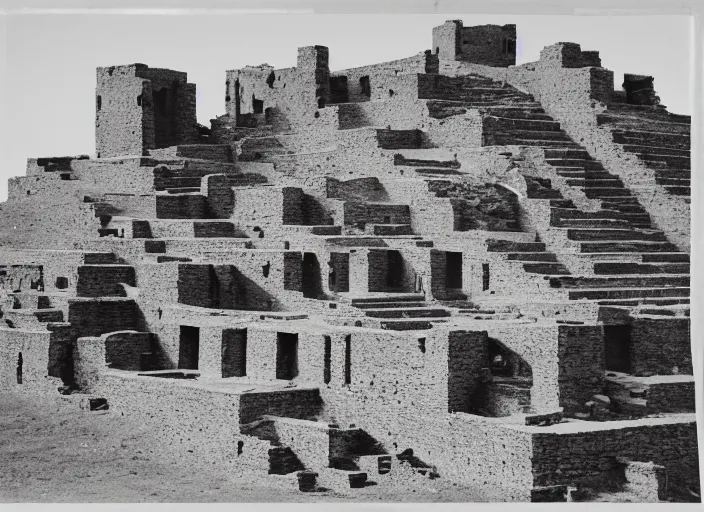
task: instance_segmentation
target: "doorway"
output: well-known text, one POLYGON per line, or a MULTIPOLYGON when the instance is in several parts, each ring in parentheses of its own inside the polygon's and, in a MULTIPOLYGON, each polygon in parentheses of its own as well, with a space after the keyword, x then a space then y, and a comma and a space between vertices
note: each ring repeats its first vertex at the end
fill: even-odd
POLYGON ((298 374, 298 363, 297 359, 298 351, 298 334, 278 332, 277 337, 276 368, 276 379, 285 380, 293 380, 298 374))
POLYGON ((199 328, 190 326, 181 326, 180 329, 179 352, 178 369, 186 369, 197 370, 198 368, 199 350, 199 328))
POLYGON ((446 289, 462 289, 463 285, 462 274, 462 252, 446 252, 446 289))

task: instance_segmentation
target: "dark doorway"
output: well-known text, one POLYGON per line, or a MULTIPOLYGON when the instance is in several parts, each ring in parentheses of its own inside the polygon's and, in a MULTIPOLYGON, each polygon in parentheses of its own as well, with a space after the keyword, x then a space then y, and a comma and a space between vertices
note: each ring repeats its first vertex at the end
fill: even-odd
POLYGON ((330 383, 331 379, 331 336, 324 336, 324 383, 326 384, 330 383))
POLYGON ((253 94, 252 98, 253 106, 253 113, 256 114, 262 114, 264 111, 264 104, 263 100, 257 100, 253 94))
POLYGON ((605 357, 606 358, 605 365, 607 371, 615 371, 629 374, 632 373, 630 348, 631 342, 631 325, 611 325, 604 327, 605 357))
POLYGON ((286 333, 278 332, 277 337, 276 370, 276 379, 287 380, 293 380, 298 374, 298 363, 297 359, 298 351, 298 334, 286 333))
POLYGON ((488 263, 483 263, 482 266, 482 291, 486 291, 489 290, 490 286, 490 268, 488 263))
POLYGON ((402 256, 400 252, 391 250, 392 251, 387 251, 388 264, 387 271, 387 288, 392 289, 398 289, 403 287, 403 283, 404 265, 402 256))
POLYGON ((225 329, 222 335, 222 378, 235 377, 242 377, 246 376, 246 361, 247 339, 247 329, 225 329))
POLYGON ((198 369, 199 347, 199 328, 190 326, 181 326, 180 329, 179 352, 178 369, 189 369, 196 370, 198 369))
POLYGON ((462 252, 446 252, 446 288, 451 289, 462 289, 463 284, 462 279, 462 252))
POLYGON ((17 367, 16 374, 17 372, 16 378, 17 376, 17 384, 22 384, 23 382, 23 357, 21 351, 18 355, 17 367))
POLYGON ((307 298, 319 298, 322 294, 321 271, 319 262, 316 254, 307 252, 303 254, 302 267, 302 288, 303 296, 307 298))
POLYGON ((370 79, 369 76, 362 76, 359 80, 361 90, 362 94, 363 95, 369 98, 371 95, 370 79))
POLYGON ((344 381, 346 385, 351 384, 351 335, 346 335, 345 340, 345 349, 344 372, 344 381))

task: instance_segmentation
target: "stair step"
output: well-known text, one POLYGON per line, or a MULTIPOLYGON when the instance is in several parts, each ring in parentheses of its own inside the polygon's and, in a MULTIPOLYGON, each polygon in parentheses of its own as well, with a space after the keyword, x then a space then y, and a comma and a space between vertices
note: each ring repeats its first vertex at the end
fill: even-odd
POLYGON ((688 186, 664 186, 665 190, 669 193, 673 195, 682 196, 691 196, 691 188, 688 186))
POLYGON ((582 299, 595 300, 625 299, 644 298, 652 298, 675 297, 680 298, 689 297, 690 293, 689 287, 670 287, 666 288, 626 288, 604 289, 592 289, 570 290, 568 296, 570 300, 578 300, 582 299))
POLYGON ((681 156, 689 158, 690 154, 690 149, 682 149, 665 147, 625 144, 621 147, 628 152, 646 155, 668 155, 681 156))
POLYGON ((641 204, 618 203, 606 201, 601 203, 601 207, 606 210, 610 209, 625 213, 642 213, 646 212, 645 208, 641 204))
POLYGON ((673 252, 677 251, 677 247, 668 242, 656 242, 640 241, 618 242, 586 242, 581 244, 581 253, 588 253, 611 252, 673 252))
POLYGON ((487 239, 487 252, 541 252, 545 251, 545 244, 541 242, 517 242, 508 240, 492 239, 487 239))
POLYGON ((606 197, 616 197, 620 198, 632 196, 629 190, 622 187, 590 187, 588 188, 584 188, 583 190, 587 198, 596 199, 606 197))
POLYGON ((392 308, 370 309, 364 309, 366 316, 377 318, 417 318, 440 317, 448 317, 452 315, 447 309, 426 307, 424 308, 392 308))
POLYGON ((524 263, 523 266, 525 271, 531 273, 550 275, 569 275, 570 273, 568 269, 564 265, 560 263, 524 263))
POLYGON ((537 252, 533 253, 529 252, 519 252, 517 253, 511 253, 507 254, 507 260, 520 261, 547 262, 557 262, 557 257, 554 253, 546 252, 537 252))
POLYGON ((645 263, 623 262, 594 262, 594 273, 598 275, 636 274, 690 274, 690 263, 645 263))
POLYGON ((434 326, 430 321, 424 320, 407 320, 397 320, 381 321, 380 326, 382 329, 399 331, 416 330, 425 330, 430 329, 434 326))
POLYGON ((647 298, 625 299, 612 299, 602 300, 598 302, 598 305, 605 306, 637 306, 643 304, 650 305, 666 306, 684 304, 690 304, 690 299, 684 297, 682 298, 674 297, 672 298, 647 298))
POLYGON ((576 208, 572 200, 568 199, 551 199, 550 204, 551 207, 562 208, 576 208))
POLYGON ((689 134, 679 134, 660 132, 632 130, 618 130, 613 132, 613 138, 615 142, 624 144, 657 146, 662 145, 666 147, 682 149, 690 149, 691 143, 689 134))
POLYGON ((589 178, 579 179, 570 179, 566 179, 566 183, 571 186, 583 187, 587 190, 595 188, 623 188, 624 186, 623 182, 619 179, 614 178, 594 179, 589 178))
POLYGON ((646 276, 638 275, 636 276, 595 277, 573 276, 564 276, 550 277, 549 280, 551 288, 566 288, 570 289, 579 288, 589 289, 606 288, 642 288, 689 287, 690 280, 689 276, 675 275, 665 275, 646 276))
POLYGON ((690 255, 687 253, 653 253, 649 254, 642 254, 642 261, 645 263, 669 262, 690 263, 690 255))
POLYGON ((366 304, 384 302, 425 302, 425 296, 422 294, 414 294, 410 293, 408 294, 392 294, 364 297, 356 297, 351 299, 351 304, 356 307, 360 304, 366 304))
POLYGON ((363 310, 370 309, 400 308, 408 309, 409 308, 424 308, 428 306, 427 302, 421 301, 416 302, 406 301, 391 301, 387 302, 377 302, 357 303, 353 303, 353 306, 363 310))
POLYGON ((602 228, 593 229, 586 228, 582 229, 567 229, 567 237, 569 240, 582 241, 593 241, 610 240, 625 241, 629 240, 650 241, 667 241, 666 237, 662 231, 644 231, 632 229, 602 228))
POLYGON ((601 228, 599 227, 610 228, 626 227, 630 225, 626 220, 620 219, 563 219, 560 224, 560 227, 575 228, 601 228))

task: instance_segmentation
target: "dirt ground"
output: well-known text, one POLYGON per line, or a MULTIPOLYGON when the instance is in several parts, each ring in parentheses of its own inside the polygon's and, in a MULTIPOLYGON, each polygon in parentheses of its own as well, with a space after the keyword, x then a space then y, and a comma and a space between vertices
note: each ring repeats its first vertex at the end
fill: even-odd
POLYGON ((157 433, 144 431, 127 416, 119 416, 108 411, 81 411, 76 400, 63 397, 42 397, 0 392, 0 502, 298 502, 342 501, 355 502, 467 502, 486 501, 479 490, 460 487, 441 478, 432 480, 424 479, 406 483, 384 483, 342 493, 331 491, 312 493, 302 493, 291 487, 291 477, 245 475, 241 476, 226 475, 216 467, 195 469, 185 462, 181 464, 154 459, 145 449, 157 433))

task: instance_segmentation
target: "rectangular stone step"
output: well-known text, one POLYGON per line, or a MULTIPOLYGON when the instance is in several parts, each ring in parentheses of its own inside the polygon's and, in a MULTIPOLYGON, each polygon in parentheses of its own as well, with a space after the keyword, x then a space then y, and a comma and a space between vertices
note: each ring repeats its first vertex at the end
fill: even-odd
POLYGON ((388 302, 379 302, 357 303, 353 303, 353 306, 363 310, 370 309, 397 308, 402 308, 406 309, 411 308, 421 308, 429 306, 426 302, 422 301, 415 302, 411 301, 390 301, 388 302))
POLYGON ((665 306, 685 304, 685 305, 690 303, 690 298, 682 298, 674 297, 672 298, 646 298, 624 299, 616 299, 602 300, 598 302, 599 305, 608 306, 637 306, 641 304, 652 305, 665 306))
POLYGON ((523 267, 526 272, 538 274, 551 275, 569 275, 570 273, 568 269, 564 265, 560 263, 524 263, 523 267))
POLYGON ((581 148, 579 149, 546 149, 544 153, 545 159, 553 159, 572 160, 579 161, 592 160, 592 159, 588 152, 585 149, 581 148))
POLYGON ((607 228, 593 229, 586 228, 582 229, 568 229, 567 234, 567 239, 578 241, 590 241, 613 240, 623 241, 630 240, 657 241, 667 241, 667 239, 662 231, 647 231, 632 229, 625 229, 607 228))
POLYGON ((644 207, 639 204, 619 203, 607 201, 601 202, 601 207, 606 210, 613 210, 625 213, 637 213, 642 214, 646 211, 644 207))
POLYGON ((664 186, 665 190, 669 193, 673 195, 682 196, 691 196, 691 188, 688 186, 664 186))
POLYGON ((515 144, 519 145, 538 146, 549 148, 560 147, 565 147, 578 146, 574 142, 568 139, 564 140, 554 140, 534 139, 520 138, 516 137, 515 140, 515 144))
POLYGON ((566 183, 571 186, 582 187, 586 189, 597 188, 623 188, 624 186, 623 182, 619 179, 606 177, 608 178, 593 179, 593 178, 576 179, 570 178, 566 180, 566 183))
POLYGON ((517 253, 511 253, 507 254, 507 260, 522 261, 547 262, 557 262, 557 257, 554 253, 546 252, 537 252, 533 253, 529 252, 519 252, 517 253))
POLYGON ((561 227, 574 228, 611 228, 626 227, 630 225, 626 220, 620 219, 562 219, 561 223, 561 227))
POLYGON ((642 288, 689 287, 690 280, 689 276, 671 275, 666 276, 634 276, 602 277, 566 276, 550 277, 549 279, 551 288, 582 288, 586 289, 609 288, 642 288))
POLYGON ((557 129, 547 129, 543 128, 535 129, 514 129, 510 131, 511 135, 517 138, 524 139, 547 140, 571 140, 566 133, 559 129, 559 123, 557 123, 557 129))
POLYGON ((615 142, 625 144, 656 146, 662 146, 683 149, 690 149, 690 138, 689 134, 679 134, 633 130, 613 131, 613 138, 615 142))
POLYGON ((584 188, 583 190, 587 198, 596 199, 606 197, 623 197, 632 196, 629 190, 622 187, 607 188, 609 187, 592 187, 590 188, 584 188))
POLYGON ((618 242, 586 242, 581 244, 580 252, 585 253, 610 252, 673 252, 677 251, 677 247, 668 242, 656 242, 640 241, 618 242))
POLYGON ((379 318, 409 318, 448 317, 452 315, 448 310, 440 308, 426 308, 392 308, 370 309, 365 309, 365 314, 370 317, 379 318))
POLYGON ((517 242, 508 240, 492 239, 487 239, 487 252, 541 252, 545 251, 545 244, 540 242, 517 242))
POLYGON ((668 262, 690 263, 690 255, 687 253, 653 253, 651 254, 642 254, 642 261, 645 263, 668 262))
POLYGON ((573 168, 571 169, 579 168, 584 170, 603 171, 604 169, 603 164, 597 161, 585 159, 571 158, 546 158, 546 163, 558 168, 573 168))
POLYGON ((496 127, 502 130, 510 130, 520 132, 531 131, 533 130, 541 132, 554 132, 561 133, 560 124, 551 119, 519 118, 500 116, 496 116, 496 127))
POLYGON ((429 159, 420 159, 406 158, 400 154, 396 154, 394 157, 394 165, 401 165, 415 167, 422 167, 445 168, 458 169, 461 165, 458 161, 454 160, 446 161, 441 161, 429 159))
POLYGON ((590 300, 598 300, 648 298, 676 297, 680 298, 689 297, 690 293, 689 287, 672 287, 670 288, 627 288, 605 289, 593 289, 571 290, 568 293, 568 299, 573 300, 587 299, 590 300))
POLYGON ((646 155, 669 155, 680 156, 689 158, 690 154, 689 149, 682 149, 665 147, 625 144, 621 147, 626 151, 646 155))
POLYGON ((396 294, 390 293, 388 294, 382 294, 373 296, 357 297, 351 298, 351 303, 353 306, 357 306, 361 304, 367 304, 385 302, 425 302, 425 295, 412 293, 404 294, 396 294))
POLYGON ((398 331, 417 330, 424 330, 431 329, 433 325, 430 321, 424 320, 390 320, 388 321, 381 321, 380 324, 381 329, 398 331))
POLYGON ((635 153, 639 158, 644 161, 661 162, 666 164, 669 166, 677 168, 690 168, 691 164, 690 157, 688 156, 665 155, 655 154, 649 154, 635 153))
POLYGON ((689 188, 691 184, 691 178, 681 178, 659 177, 656 176, 655 180, 656 184, 664 186, 679 187, 684 187, 689 188))
POLYGON ((594 265, 594 273, 598 275, 636 274, 689 274, 690 270, 690 263, 647 263, 617 262, 596 262, 594 265))

